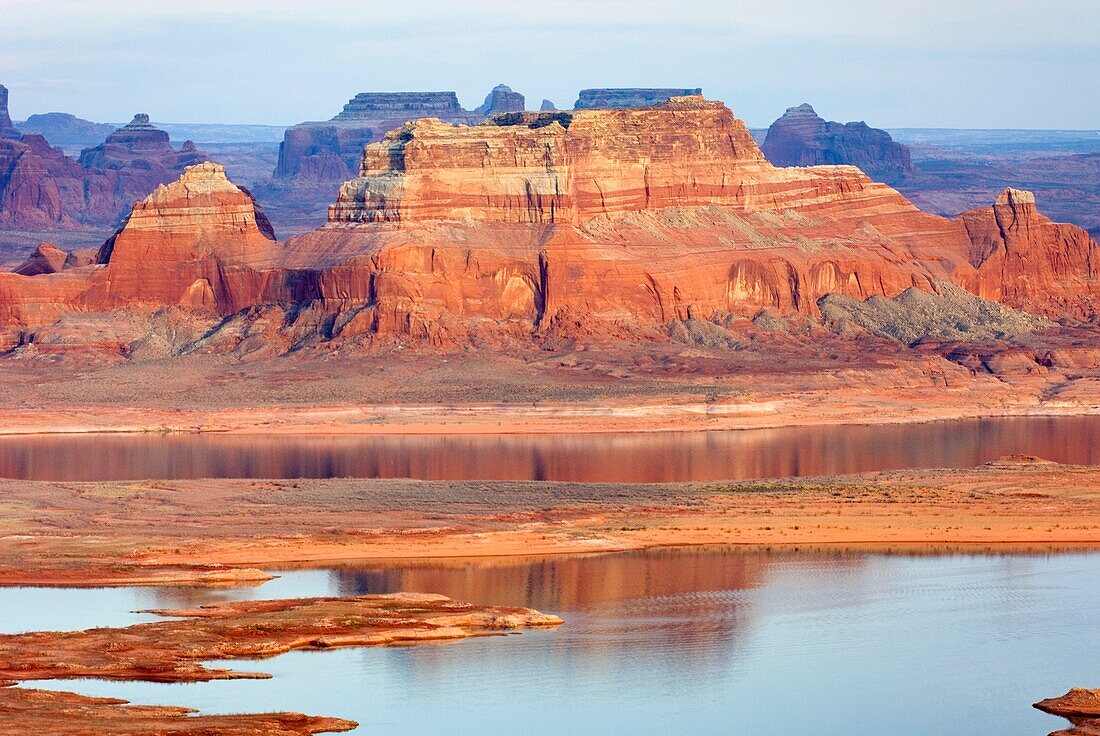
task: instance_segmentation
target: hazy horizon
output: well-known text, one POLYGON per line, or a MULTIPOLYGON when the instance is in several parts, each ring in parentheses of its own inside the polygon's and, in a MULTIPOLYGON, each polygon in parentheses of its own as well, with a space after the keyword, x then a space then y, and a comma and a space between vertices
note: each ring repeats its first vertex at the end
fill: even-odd
POLYGON ((467 0, 445 4, 416 0, 378 10, 347 3, 242 0, 232 3, 197 0, 175 7, 132 0, 4 0, 0 10, 0 82, 10 88, 12 118, 59 110, 97 121, 126 122, 136 112, 148 112, 154 120, 178 123, 283 125, 330 118, 358 91, 455 91, 467 109, 479 105, 491 87, 501 82, 526 95, 529 108, 537 108, 544 97, 569 108, 582 87, 702 87, 707 98, 722 100, 752 127, 765 127, 790 106, 809 101, 827 120, 863 120, 882 128, 967 128, 1093 130, 1100 127, 1100 2, 1068 0, 1041 6, 1020 0, 902 3, 862 0, 842 2, 750 1, 737 3, 588 0, 562 0, 537 6, 493 0, 467 0))

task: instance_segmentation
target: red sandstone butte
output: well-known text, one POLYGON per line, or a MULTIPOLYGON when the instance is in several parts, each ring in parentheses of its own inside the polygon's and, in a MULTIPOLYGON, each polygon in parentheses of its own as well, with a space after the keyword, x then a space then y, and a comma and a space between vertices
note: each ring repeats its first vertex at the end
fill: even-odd
POLYGON ((0 274, 0 326, 29 332, 70 313, 177 306, 214 316, 248 315, 261 308, 312 316, 308 326, 323 340, 370 333, 457 340, 466 328, 522 335, 566 324, 617 335, 678 320, 752 316, 763 309, 818 318, 820 299, 831 294, 862 300, 950 283, 1036 314, 1084 319, 1094 315, 1093 266, 1097 245, 1080 228, 1046 221, 1027 194, 1009 191, 990 209, 968 213, 954 221, 923 213, 893 189, 851 166, 775 167, 766 160, 743 124, 722 104, 692 95, 645 108, 502 114, 479 126, 455 126, 429 118, 407 123, 365 149, 358 177, 343 184, 325 227, 279 244, 249 194, 231 183, 217 164, 198 164, 139 203, 118 233, 101 250, 98 264, 37 275, 0 274))

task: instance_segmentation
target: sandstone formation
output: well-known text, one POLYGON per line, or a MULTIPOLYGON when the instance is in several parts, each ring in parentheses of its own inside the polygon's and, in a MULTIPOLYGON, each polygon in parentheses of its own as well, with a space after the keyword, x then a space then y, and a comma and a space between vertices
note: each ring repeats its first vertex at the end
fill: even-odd
POLYGON ((37 133, 46 138, 52 145, 64 147, 72 146, 83 148, 96 146, 116 130, 116 126, 104 123, 97 123, 82 119, 68 113, 53 112, 29 116, 27 120, 17 126, 22 133, 37 133))
MULTIPOLYGON (((193 141, 186 141, 178 151, 172 147, 168 133, 153 126, 147 114, 136 114, 131 122, 110 134, 102 144, 82 151, 78 162, 86 169, 100 169, 122 171, 132 178, 137 178, 139 171, 149 170, 152 174, 145 180, 153 181, 152 176, 159 176, 168 171, 178 173, 186 167, 206 160, 206 154, 197 150, 193 141)), ((158 180, 151 186, 144 189, 144 194, 160 183, 166 183, 158 180)))
POLYGON ((1091 321, 1096 319, 1100 305, 1100 252, 1096 243, 1085 230, 1073 225, 1054 223, 1038 211, 1034 194, 1025 191, 1007 189, 998 196, 993 206, 971 210, 958 218, 965 226, 971 245, 967 258, 978 271, 977 293, 984 298, 1027 309, 1054 319, 1066 317, 1091 321))
POLYGON ((22 134, 15 128, 10 117, 8 106, 8 90, 4 85, 0 85, 0 139, 18 139, 22 134))
POLYGON ((83 151, 78 162, 51 146, 41 134, 19 134, 14 138, 0 138, 0 226, 31 230, 113 225, 129 210, 133 203, 161 184, 175 179, 186 166, 206 159, 206 155, 188 142, 178 151, 171 146, 167 134, 150 125, 147 116, 139 115, 128 125, 112 133, 102 145, 83 151))
POLYGON ((305 122, 287 129, 280 147, 278 163, 273 175, 276 180, 294 180, 302 182, 333 182, 346 180, 356 171, 365 145, 382 137, 386 132, 414 119, 429 117, 457 124, 477 124, 496 112, 520 111, 524 110, 524 97, 504 85, 498 85, 489 93, 483 105, 472 111, 462 108, 454 92, 406 92, 392 93, 370 92, 359 93, 346 104, 341 112, 327 122, 305 122))
POLYGON ((101 220, 118 215, 118 203, 113 200, 114 176, 86 172, 78 163, 50 145, 41 135, 31 134, 15 139, 0 139, 0 227, 35 229, 48 229, 60 227, 74 227, 84 220, 101 220))
POLYGON ((544 98, 540 106, 540 111, 552 111, 557 109, 555 104, 550 100, 544 98))
POLYGON ((648 107, 663 103, 673 97, 684 96, 698 96, 702 94, 702 88, 593 88, 581 90, 574 106, 575 109, 637 107, 648 107))
POLYGON ((895 183, 913 170, 908 147, 893 141, 890 135, 882 130, 871 128, 864 122, 852 122, 844 124, 823 120, 808 103, 790 108, 770 126, 762 146, 763 153, 775 166, 810 166, 844 164, 856 166, 876 180, 895 183))
MULTIPOLYGON (((67 266, 73 266, 77 265, 78 256, 63 250, 56 245, 51 243, 43 242, 38 245, 36 249, 24 263, 14 269, 14 273, 26 276, 55 273, 59 272, 67 266)), ((78 265, 86 265, 95 261, 90 260, 78 265)))
POLYGON ((1057 732, 1050 736, 1094 736, 1100 733, 1100 689, 1073 688, 1062 696, 1046 699, 1034 704, 1034 707, 1047 713, 1067 718, 1075 728, 1057 732))
MULTIPOLYGON (((26 326, 51 322, 71 308, 97 310, 141 305, 153 309, 166 305, 179 305, 228 314, 261 302, 272 274, 259 274, 243 264, 272 258, 277 247, 271 227, 248 193, 229 182, 222 167, 211 162, 188 167, 178 181, 166 186, 162 185, 136 205, 120 230, 102 246, 93 265, 32 277, 0 273, 0 324, 26 326)), ((24 265, 21 270, 47 274, 58 259, 41 256, 24 265)), ((291 290, 292 276, 280 282, 291 290)))
POLYGON ((1024 193, 1008 192, 993 207, 952 221, 921 212, 894 190, 850 166, 776 168, 766 160, 745 127, 724 105, 695 97, 678 97, 653 107, 499 114, 486 124, 454 126, 431 118, 407 123, 365 149, 358 177, 343 184, 326 227, 278 244, 250 195, 232 184, 216 164, 193 166, 177 181, 140 202, 121 229, 100 251, 98 264, 54 272, 57 254, 44 254, 29 268, 40 275, 0 274, 0 324, 9 328, 9 346, 35 340, 35 331, 71 312, 179 307, 217 320, 187 350, 231 350, 248 341, 280 352, 308 340, 369 341, 381 336, 408 337, 457 348, 475 341, 597 334, 625 339, 665 338, 672 323, 721 325, 762 313, 820 321, 825 304, 831 321, 881 333, 905 318, 898 310, 922 310, 923 333, 898 332, 899 339, 1007 336, 1049 326, 1041 320, 961 296, 950 284, 1033 315, 1077 319, 1093 318, 1092 264, 1096 245, 1081 229, 1047 222, 1024 193), (891 299, 906 292, 895 304, 852 305, 874 297, 891 299))

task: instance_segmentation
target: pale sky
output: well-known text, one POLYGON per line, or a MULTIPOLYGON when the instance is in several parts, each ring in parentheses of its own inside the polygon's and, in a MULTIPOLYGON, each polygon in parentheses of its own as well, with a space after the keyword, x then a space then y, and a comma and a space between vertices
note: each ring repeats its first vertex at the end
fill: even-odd
POLYGON ((581 87, 642 86, 702 87, 707 97, 724 101, 751 126, 766 126, 789 106, 808 101, 826 118, 844 121, 862 119, 878 127, 1100 128, 1100 0, 633 0, 386 0, 0 0, 0 81, 11 89, 11 113, 18 120, 36 112, 65 111, 97 121, 123 122, 139 111, 165 122, 284 124, 331 117, 358 91, 456 90, 464 107, 477 106, 491 87, 502 82, 525 94, 532 109, 545 97, 569 108, 581 87))

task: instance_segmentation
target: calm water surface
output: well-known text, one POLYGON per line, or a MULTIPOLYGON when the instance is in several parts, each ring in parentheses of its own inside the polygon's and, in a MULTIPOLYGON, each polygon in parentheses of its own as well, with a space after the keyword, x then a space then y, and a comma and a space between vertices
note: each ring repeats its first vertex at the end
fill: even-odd
POLYGON ((294 710, 356 719, 361 734, 587 735, 702 734, 879 736, 883 734, 1041 736, 1064 723, 1029 708, 1035 700, 1100 680, 1100 555, 914 557, 848 554, 831 556, 753 553, 725 550, 663 550, 587 557, 362 566, 286 572, 282 578, 257 588, 222 591, 175 588, 91 590, 0 589, 0 631, 133 623, 135 607, 192 605, 230 598, 390 592, 401 590, 436 591, 474 602, 527 605, 562 615, 568 623, 556 630, 419 647, 293 653, 261 662, 236 662, 231 666, 272 672, 274 680, 168 685, 87 681, 51 683, 51 687, 128 698, 138 702, 185 704, 211 712, 294 710))
POLYGON ((170 435, 83 435, 0 438, 0 477, 45 480, 90 480, 174 479, 207 477, 256 478, 402 477, 435 480, 547 480, 603 482, 661 482, 834 474, 918 467, 962 467, 979 465, 1006 454, 1030 454, 1061 462, 1100 463, 1100 416, 1014 418, 886 426, 850 426, 714 432, 569 435, 417 436, 413 437, 170 435))

